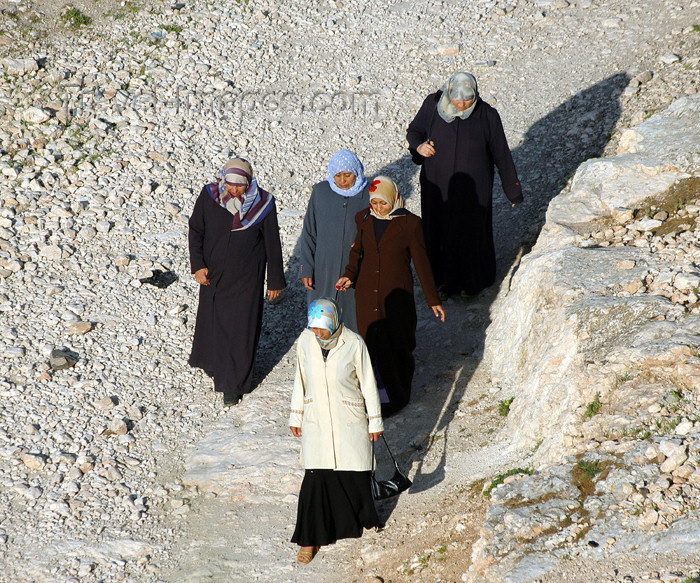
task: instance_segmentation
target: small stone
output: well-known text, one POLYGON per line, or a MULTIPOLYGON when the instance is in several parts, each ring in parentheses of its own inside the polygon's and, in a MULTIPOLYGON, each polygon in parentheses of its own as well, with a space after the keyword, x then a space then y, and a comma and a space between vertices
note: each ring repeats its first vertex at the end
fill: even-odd
POLYGON ((67 502, 61 501, 56 501, 49 504, 48 509, 62 516, 70 516, 70 507, 67 502))
POLYGON ((36 107, 31 107, 26 110, 22 113, 22 118, 25 122, 33 124, 38 124, 43 123, 49 120, 51 116, 44 110, 40 108, 36 107))
POLYGON ((118 482, 122 480, 123 476, 121 472, 114 466, 109 466, 106 468, 105 477, 112 482, 118 482))
POLYGON ((62 253, 61 248, 57 245, 50 245, 43 247, 39 253, 39 256, 52 261, 57 261, 61 259, 62 253))
POLYGON ((20 358, 24 356, 26 352, 25 347, 20 347, 10 346, 8 347, 0 347, 0 355, 7 358, 20 358))
POLYGON ((641 280, 636 280, 626 284, 622 286, 622 289, 632 295, 636 293, 645 286, 641 280))
POLYGON ((627 270, 632 269, 636 266, 636 262, 633 260, 624 260, 619 262, 618 262, 616 266, 618 270, 627 270))
POLYGON ((694 426, 693 422, 686 419, 677 425, 674 431, 676 435, 686 435, 692 431, 694 426))
POLYGON ((115 406, 115 403, 112 396, 106 396, 101 399, 93 404, 95 408, 101 411, 109 410, 115 406))
POLYGON ((639 83, 643 84, 648 82, 652 80, 653 76, 653 75, 652 71, 647 70, 637 75, 636 79, 639 83))
POLYGON ((445 56, 454 56, 459 54, 460 50, 458 45, 454 44, 444 44, 437 46, 437 51, 440 55, 445 56))
POLYGON ((700 470, 695 470, 688 478, 688 482, 694 486, 700 488, 700 470))
POLYGON ((649 529, 654 526, 657 522, 659 517, 658 512, 651 508, 650 507, 643 515, 639 517, 637 523, 639 527, 645 529, 649 529))
POLYGON ((118 435, 123 435, 128 433, 128 427, 125 421, 119 418, 115 418, 110 424, 107 430, 107 434, 118 435))
POLYGON ((53 349, 49 359, 49 364, 53 370, 64 370, 73 367, 78 362, 78 358, 68 350, 62 349, 53 349))
POLYGON ((135 420, 139 420, 143 418, 143 412, 141 407, 137 405, 132 405, 128 410, 127 412, 130 418, 135 420))
POLYGON ((39 68, 38 63, 34 58, 17 58, 19 59, 4 58, 2 63, 8 75, 17 76, 21 76, 31 72, 38 71, 39 68))
POLYGON ((634 212, 630 209, 617 207, 612 209, 612 214, 613 220, 619 225, 623 225, 632 221, 634 217, 634 212))
POLYGON ((687 455, 686 446, 669 440, 664 440, 659 443, 659 448, 662 453, 667 456, 666 459, 661 466, 661 471, 664 473, 670 473, 682 464, 687 460, 687 455))
POLYGON ((83 335, 89 333, 93 328, 93 324, 89 322, 78 321, 73 323, 68 326, 68 333, 75 335, 83 335))
POLYGON ((682 291, 689 291, 694 290, 700 288, 700 276, 694 274, 684 273, 680 273, 673 279, 673 285, 677 290, 682 291))
POLYGON ((34 454, 24 453, 26 454, 22 454, 21 459, 25 466, 31 469, 40 470, 44 468, 46 464, 46 460, 42 456, 34 454))
POLYGON ((679 55, 672 53, 668 53, 660 57, 659 61, 663 63, 668 65, 671 64, 681 61, 681 57, 679 55))
POLYGON ((602 20, 601 24, 603 28, 619 28, 622 23, 622 19, 618 17, 613 17, 611 18, 607 18, 602 20))
POLYGON ((687 463, 675 469, 672 473, 673 477, 680 478, 683 480, 688 480, 694 472, 696 468, 687 463))

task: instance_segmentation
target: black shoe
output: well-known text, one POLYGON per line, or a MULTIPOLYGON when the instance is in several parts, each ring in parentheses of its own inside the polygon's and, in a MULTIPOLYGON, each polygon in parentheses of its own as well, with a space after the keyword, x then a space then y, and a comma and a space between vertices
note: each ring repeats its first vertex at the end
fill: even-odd
POLYGON ((225 394, 224 397, 224 406, 232 406, 238 404, 242 399, 242 395, 229 395, 225 394))

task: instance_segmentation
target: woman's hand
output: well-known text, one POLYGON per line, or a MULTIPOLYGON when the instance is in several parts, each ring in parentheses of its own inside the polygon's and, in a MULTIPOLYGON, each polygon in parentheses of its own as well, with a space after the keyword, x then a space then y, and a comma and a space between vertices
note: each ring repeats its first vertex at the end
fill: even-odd
POLYGON ((292 433, 295 437, 301 437, 302 435, 302 431, 301 427, 296 427, 290 426, 292 433))
POLYGON ((194 278, 197 283, 201 285, 209 285, 210 281, 208 278, 208 268, 205 267, 196 271, 194 275, 194 278))
POLYGON ((382 431, 378 432, 372 433, 371 432, 369 433, 370 439, 371 441, 376 442, 378 441, 381 436, 384 432, 382 431))
POLYGON ((430 306, 433 311, 433 312, 436 317, 440 317, 441 321, 441 322, 445 322, 446 314, 442 306, 443 305, 438 305, 434 306, 430 306))
POLYGON ((313 278, 308 277, 306 278, 301 278, 301 280, 304 286, 307 290, 314 290, 314 287, 313 278))
POLYGON ((351 280, 347 277, 341 277, 337 282, 335 286, 337 290, 342 291, 346 291, 350 288, 352 284, 351 280))
POLYGON ((267 289, 267 295, 268 299, 272 302, 276 300, 281 296, 282 290, 271 290, 267 289))
POLYGON ((420 155, 426 158, 431 157, 436 153, 433 140, 427 141, 419 145, 416 150, 420 155))

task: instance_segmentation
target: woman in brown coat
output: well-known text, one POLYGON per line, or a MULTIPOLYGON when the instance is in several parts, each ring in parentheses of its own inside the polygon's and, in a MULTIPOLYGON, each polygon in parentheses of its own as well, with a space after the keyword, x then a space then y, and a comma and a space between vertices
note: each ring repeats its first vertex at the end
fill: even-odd
POLYGON ((415 363, 413 356, 417 318, 413 292, 412 259, 428 304, 436 316, 444 322, 445 313, 440 302, 426 253, 420 218, 405 209, 403 201, 394 182, 387 177, 379 176, 370 185, 370 208, 356 214, 357 234, 345 272, 335 287, 344 292, 355 284, 358 331, 366 342, 378 381, 384 417, 392 414, 409 403, 415 363))

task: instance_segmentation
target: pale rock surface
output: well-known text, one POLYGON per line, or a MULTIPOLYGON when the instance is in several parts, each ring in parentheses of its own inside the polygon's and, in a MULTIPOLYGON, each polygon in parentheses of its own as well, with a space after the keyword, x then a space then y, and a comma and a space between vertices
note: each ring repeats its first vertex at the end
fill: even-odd
POLYGON ((694 212, 694 203, 654 213, 653 201, 687 185, 690 198, 698 199, 697 176, 700 171, 700 99, 694 97, 679 100, 665 111, 623 135, 617 157, 586 161, 575 174, 570 187, 551 202, 545 225, 537 243, 501 291, 487 335, 486 353, 494 379, 514 397, 501 438, 510 440, 510 449, 522 452, 539 472, 494 489, 487 519, 473 548, 472 565, 462 579, 472 582, 558 581, 571 557, 577 565, 667 553, 696 557, 690 538, 697 535, 697 512, 689 499, 700 499, 696 476, 700 439, 694 424, 686 416, 697 410, 699 400, 700 360, 697 354, 700 318, 690 296, 678 293, 692 286, 700 257, 689 242, 699 235, 698 225, 688 227, 692 237, 683 239, 683 229, 660 235, 667 221, 681 223, 694 212), (553 487, 551 475, 558 475, 574 489, 553 487), (634 216, 647 203, 655 218, 634 216), (674 253, 676 249, 688 249, 685 256, 674 253), (684 266, 672 263, 679 256, 684 266))

